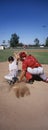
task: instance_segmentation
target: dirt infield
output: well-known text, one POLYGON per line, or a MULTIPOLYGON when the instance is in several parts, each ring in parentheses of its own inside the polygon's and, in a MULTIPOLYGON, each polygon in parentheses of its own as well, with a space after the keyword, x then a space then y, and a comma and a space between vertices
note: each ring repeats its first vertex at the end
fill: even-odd
MULTIPOLYGON (((31 85, 23 82, 22 83, 18 83, 11 87, 9 85, 5 80, 4 77, 4 75, 8 73, 8 62, 3 62, 5 63, 0 63, 0 130, 48 130, 48 83, 45 83, 41 81, 34 81, 33 85, 32 83, 31 85), (30 94, 31 95, 26 96, 26 95, 23 97, 17 98, 15 94, 14 89, 15 85, 16 87, 21 86, 25 86, 29 88, 30 94)), ((48 65, 43 65, 46 75, 48 76, 48 65)), ((19 69, 21 69, 21 65, 19 62, 19 69)))

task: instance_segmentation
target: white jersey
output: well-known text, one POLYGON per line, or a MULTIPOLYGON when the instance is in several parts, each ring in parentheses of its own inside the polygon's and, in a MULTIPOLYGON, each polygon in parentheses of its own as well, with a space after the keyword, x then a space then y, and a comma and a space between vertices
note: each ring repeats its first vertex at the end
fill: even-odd
POLYGON ((9 63, 9 71, 16 70, 17 72, 18 68, 18 67, 16 59, 11 63, 9 63))
POLYGON ((13 77, 17 77, 18 73, 18 67, 16 59, 11 63, 9 63, 9 74, 8 74, 5 76, 3 77, 8 80, 12 80, 13 77))
POLYGON ((16 78, 18 71, 18 67, 16 59, 11 63, 9 63, 9 70, 11 76, 12 74, 13 78, 15 76, 16 78))

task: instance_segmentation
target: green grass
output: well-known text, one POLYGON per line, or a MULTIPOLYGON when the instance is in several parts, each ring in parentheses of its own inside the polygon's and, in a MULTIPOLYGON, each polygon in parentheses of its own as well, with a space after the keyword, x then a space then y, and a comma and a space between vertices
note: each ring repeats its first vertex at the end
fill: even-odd
POLYGON ((48 52, 32 52, 31 54, 36 57, 41 64, 48 64, 48 52))
POLYGON ((8 57, 11 55, 13 55, 13 50, 11 49, 6 49, 4 50, 0 50, 0 62, 3 61, 1 62, 6 61, 7 61, 8 57))
MULTIPOLYGON (((48 52, 47 51, 45 52, 40 52, 36 51, 38 52, 34 52, 31 50, 26 50, 27 52, 27 54, 31 54, 35 56, 41 64, 48 64, 48 52)), ((10 55, 13 55, 14 51, 18 52, 21 51, 25 51, 23 49, 19 50, 21 49, 15 49, 17 50, 11 49, 7 49, 3 50, 0 50, 0 62, 8 61, 7 60, 10 55)), ((36 50, 36 49, 35 48, 35 50, 36 50)))

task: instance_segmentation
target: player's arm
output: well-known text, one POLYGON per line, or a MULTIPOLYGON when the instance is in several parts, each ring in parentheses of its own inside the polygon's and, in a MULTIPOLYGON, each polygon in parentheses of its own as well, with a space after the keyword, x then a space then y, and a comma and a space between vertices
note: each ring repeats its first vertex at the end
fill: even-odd
POLYGON ((23 77, 24 78, 26 71, 23 70, 21 73, 19 80, 20 81, 22 81, 23 77))
POLYGON ((19 54, 15 52, 14 53, 14 58, 16 61, 17 66, 18 64, 19 58, 19 54))
POLYGON ((18 61, 19 57, 19 54, 15 52, 14 51, 14 56, 18 61))

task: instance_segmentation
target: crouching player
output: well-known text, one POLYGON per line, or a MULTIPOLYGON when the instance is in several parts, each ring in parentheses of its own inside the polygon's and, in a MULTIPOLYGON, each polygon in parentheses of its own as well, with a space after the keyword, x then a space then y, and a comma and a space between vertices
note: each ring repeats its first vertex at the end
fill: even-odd
POLYGON ((16 57, 10 56, 9 58, 8 56, 9 68, 9 74, 5 75, 4 78, 10 83, 8 84, 12 84, 13 82, 13 84, 19 79, 17 78, 18 72, 18 60, 17 62, 16 57))
POLYGON ((19 81, 23 81, 22 80, 24 77, 25 75, 27 82, 32 83, 33 75, 37 77, 38 75, 42 80, 43 81, 47 83, 48 83, 48 77, 45 75, 44 70, 42 66, 34 56, 30 55, 28 55, 24 52, 20 52, 19 54, 19 58, 22 62, 22 71, 20 76, 19 81))

